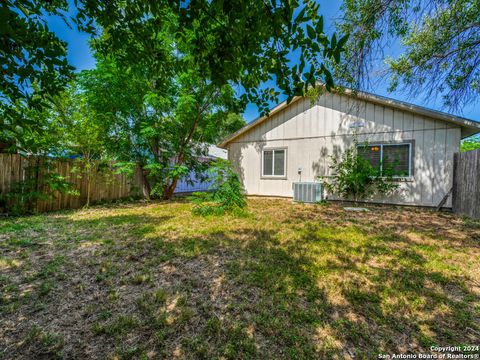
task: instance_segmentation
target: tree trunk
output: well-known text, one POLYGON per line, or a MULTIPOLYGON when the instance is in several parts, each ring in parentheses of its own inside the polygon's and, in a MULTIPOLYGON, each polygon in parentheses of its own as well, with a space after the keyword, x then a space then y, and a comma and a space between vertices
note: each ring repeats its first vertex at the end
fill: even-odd
MULTIPOLYGON (((40 179, 40 173, 41 163, 42 159, 39 157, 37 157, 35 167, 35 178, 34 189, 37 193, 41 193, 45 190, 41 188, 40 179)), ((29 202, 26 206, 29 211, 34 210, 32 211, 37 211, 38 207, 38 198, 34 198, 33 202, 29 202)))
POLYGON ((85 156, 84 171, 86 171, 87 187, 87 197, 85 207, 89 208, 90 203, 91 191, 92 173, 93 170, 91 166, 89 153, 88 152, 85 156))
POLYGON ((85 206, 86 207, 88 208, 90 204, 91 184, 91 179, 90 175, 87 175, 87 198, 85 206))
POLYGON ((150 184, 148 180, 147 176, 143 169, 140 166, 140 175, 142 192, 144 197, 147 201, 150 201, 151 200, 150 196, 151 190, 150 184))
POLYGON ((171 200, 175 191, 178 180, 178 178, 174 178, 170 184, 171 185, 166 186, 164 189, 163 199, 166 200, 171 200))

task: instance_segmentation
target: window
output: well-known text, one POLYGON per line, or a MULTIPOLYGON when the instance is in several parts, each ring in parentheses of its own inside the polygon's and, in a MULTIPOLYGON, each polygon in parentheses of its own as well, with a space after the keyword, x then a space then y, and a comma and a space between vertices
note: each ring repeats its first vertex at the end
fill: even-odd
POLYGON ((382 173, 386 175, 388 174, 394 177, 408 177, 412 176, 412 143, 399 143, 397 144, 376 144, 365 146, 358 146, 358 155, 369 161, 373 167, 379 169, 382 173))
POLYGON ((365 159, 370 162, 370 163, 375 169, 380 168, 381 158, 381 147, 378 145, 373 145, 371 146, 359 146, 357 150, 359 156, 363 157, 365 159))
POLYGON ((286 149, 270 149, 268 150, 264 150, 262 154, 262 176, 281 177, 286 177, 286 149))

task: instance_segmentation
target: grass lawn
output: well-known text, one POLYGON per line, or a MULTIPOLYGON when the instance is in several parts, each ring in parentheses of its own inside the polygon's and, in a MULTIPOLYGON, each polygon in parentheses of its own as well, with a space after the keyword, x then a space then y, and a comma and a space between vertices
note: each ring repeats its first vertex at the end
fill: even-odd
POLYGON ((274 358, 375 359, 378 353, 428 352, 431 345, 451 346, 465 344, 480 345, 480 223, 461 219, 448 214, 416 209, 371 206, 368 213, 345 212, 339 204, 319 205, 293 204, 288 200, 250 199, 249 214, 243 217, 224 216, 207 218, 192 216, 190 203, 184 202, 119 205, 44 215, 0 220, 0 358, 16 359, 145 358, 274 358))

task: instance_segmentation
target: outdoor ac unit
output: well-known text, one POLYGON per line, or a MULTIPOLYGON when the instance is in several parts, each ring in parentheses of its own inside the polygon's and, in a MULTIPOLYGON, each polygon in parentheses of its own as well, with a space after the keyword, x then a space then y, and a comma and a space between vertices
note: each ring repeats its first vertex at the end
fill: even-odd
POLYGON ((294 182, 293 185, 293 200, 296 202, 314 203, 322 200, 322 188, 320 183, 314 182, 294 182))

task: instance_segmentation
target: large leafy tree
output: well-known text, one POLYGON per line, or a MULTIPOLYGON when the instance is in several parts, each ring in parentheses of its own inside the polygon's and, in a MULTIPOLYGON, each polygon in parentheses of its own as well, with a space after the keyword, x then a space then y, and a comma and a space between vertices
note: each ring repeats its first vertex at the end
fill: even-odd
MULTIPOLYGON (((60 156, 64 154, 65 145, 63 141, 64 129, 60 126, 59 117, 54 104, 65 96, 60 93, 50 98, 41 100, 46 106, 33 107, 22 101, 17 101, 9 105, 11 113, 15 113, 15 119, 22 124, 30 124, 27 126, 15 126, 15 128, 8 126, 1 128, 0 137, 0 141, 5 141, 10 142, 10 150, 15 150, 27 155, 51 156, 49 155, 60 156)), ((35 91, 36 85, 33 85, 34 90, 33 101, 41 101, 36 98, 39 96, 35 91)))
POLYGON ((372 75, 381 73, 378 68, 383 60, 387 65, 387 73, 390 77, 390 90, 403 89, 413 96, 424 95, 426 99, 441 97, 446 108, 454 110, 465 104, 477 101, 480 94, 480 3, 476 0, 344 0, 343 8, 344 14, 338 24, 340 31, 349 33, 350 37, 346 49, 345 60, 341 65, 339 72, 345 83, 356 88, 368 88, 372 83, 372 75), (385 57, 385 47, 396 43, 401 50, 400 56, 385 57))
POLYGON ((144 196, 149 197, 151 193, 161 194, 166 198, 172 198, 178 179, 190 169, 199 169, 202 164, 198 159, 206 154, 207 144, 215 143, 223 134, 235 131, 245 123, 235 115, 241 109, 230 85, 218 86, 202 78, 195 70, 177 71, 160 78, 156 70, 143 66, 136 66, 127 71, 111 59, 99 58, 96 69, 82 72, 79 79, 89 103, 95 110, 105 127, 105 145, 108 153, 117 160, 126 163, 134 163, 144 170, 144 196))
MULTIPOLYGON (((195 169, 199 165, 197 157, 206 154, 208 147, 203 144, 211 144, 217 142, 222 134, 234 132, 244 125, 245 121, 239 121, 231 122, 227 121, 241 110, 231 86, 227 85, 220 86, 205 79, 193 69, 177 74, 178 89, 174 98, 175 108, 171 118, 173 123, 167 127, 168 141, 171 156, 173 168, 186 165, 191 169, 195 169)), ((175 189, 179 176, 173 175, 165 184, 163 193, 165 198, 171 198, 175 189)))
MULTIPOLYGON (((120 69, 112 59, 99 58, 95 69, 81 72, 78 77, 78 81, 83 91, 89 105, 97 115, 96 119, 103 124, 105 137, 104 146, 106 152, 116 160, 127 165, 133 163, 143 168, 152 160, 160 161, 159 154, 164 142, 163 138, 154 138, 145 128, 159 126, 155 120, 157 115, 162 113, 167 106, 168 98, 171 94, 171 90, 166 85, 163 91, 163 98, 157 97, 155 107, 149 106, 149 102, 152 96, 151 91, 153 80, 144 73, 137 71, 120 69)), ((143 175, 143 193, 148 199, 151 190, 147 178, 143 175)))

